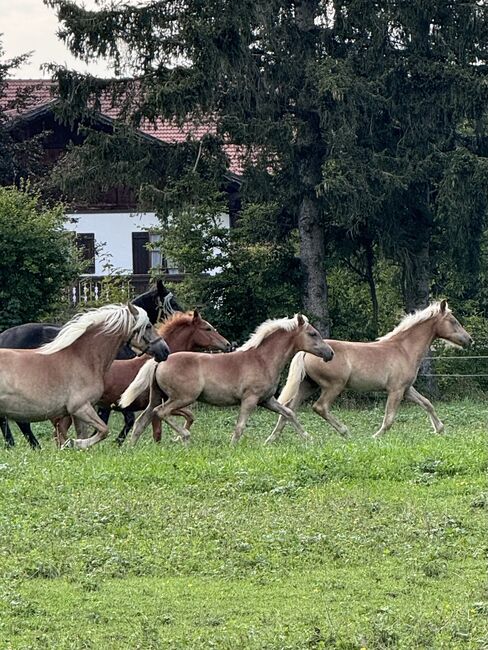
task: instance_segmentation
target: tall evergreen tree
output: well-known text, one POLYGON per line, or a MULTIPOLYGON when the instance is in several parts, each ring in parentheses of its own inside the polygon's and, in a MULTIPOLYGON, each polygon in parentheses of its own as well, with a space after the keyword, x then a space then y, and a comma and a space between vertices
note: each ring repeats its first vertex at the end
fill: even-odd
MULTIPOLYGON (((216 136, 201 148, 196 147, 175 175, 171 156, 165 158, 165 183, 152 183, 167 209, 202 203, 199 181, 216 145, 226 140, 241 145, 247 153, 243 162, 250 201, 259 189, 249 184, 261 182, 268 200, 281 206, 271 214, 287 223, 280 236, 297 227, 303 282, 303 305, 324 333, 329 332, 326 268, 326 252, 336 234, 368 243, 368 280, 374 300, 371 251, 375 242, 402 264, 406 308, 421 306, 428 300, 433 268, 431 253, 434 234, 444 233, 446 245, 451 250, 452 232, 469 232, 478 242, 483 220, 484 201, 462 203, 463 190, 473 179, 465 169, 475 169, 476 186, 483 194, 484 172, 478 149, 487 99, 486 70, 488 23, 488 7, 474 0, 462 3, 439 0, 377 0, 244 0, 237 4, 230 0, 155 1, 137 6, 110 4, 97 11, 88 11, 67 0, 47 0, 57 9, 62 28, 60 33, 74 54, 84 57, 112 56, 116 70, 129 69, 133 78, 107 82, 57 70, 66 118, 89 113, 92 100, 110 89, 123 118, 136 126, 143 120, 172 119, 215 123, 216 136)), ((204 175, 207 188, 218 181, 216 173, 204 175)))

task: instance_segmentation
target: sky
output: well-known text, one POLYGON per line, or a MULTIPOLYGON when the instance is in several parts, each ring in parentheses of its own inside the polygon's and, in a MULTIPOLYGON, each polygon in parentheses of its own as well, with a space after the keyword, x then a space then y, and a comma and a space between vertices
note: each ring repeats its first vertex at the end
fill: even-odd
MULTIPOLYGON (((42 71, 40 66, 45 63, 55 63, 59 65, 65 65, 69 68, 103 77, 111 76, 110 69, 106 61, 100 60, 97 64, 93 63, 87 64, 73 57, 56 34, 59 26, 55 11, 44 4, 42 0, 0 0, 0 38, 4 51, 4 58, 8 59, 33 50, 30 61, 12 73, 13 78, 30 79, 47 78, 50 74, 42 71)), ((84 5, 89 8, 96 6, 94 0, 85 0, 84 5)))

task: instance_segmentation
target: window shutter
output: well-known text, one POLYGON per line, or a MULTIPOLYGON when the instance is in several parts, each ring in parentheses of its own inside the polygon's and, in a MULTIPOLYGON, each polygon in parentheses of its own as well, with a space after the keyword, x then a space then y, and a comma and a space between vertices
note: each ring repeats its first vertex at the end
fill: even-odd
POLYGON ((146 246, 149 242, 149 232, 132 232, 132 245, 133 267, 133 274, 146 274, 149 272, 150 264, 150 256, 146 246))

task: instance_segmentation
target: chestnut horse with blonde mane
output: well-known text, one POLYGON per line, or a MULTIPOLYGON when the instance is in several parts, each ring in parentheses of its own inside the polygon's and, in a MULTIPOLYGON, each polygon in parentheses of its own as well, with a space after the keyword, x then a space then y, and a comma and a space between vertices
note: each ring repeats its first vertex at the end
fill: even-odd
POLYGON ((240 412, 232 439, 232 443, 237 443, 243 432, 249 416, 258 405, 284 416, 301 436, 309 438, 293 412, 275 399, 274 394, 277 388, 280 375, 287 363, 297 351, 304 350, 322 359, 321 363, 330 360, 334 354, 329 344, 323 341, 318 331, 301 314, 292 318, 269 320, 259 326, 247 342, 236 351, 223 355, 210 355, 188 352, 181 352, 170 356, 168 362, 159 365, 151 360, 145 364, 133 382, 124 393, 120 401, 121 406, 126 407, 142 392, 150 388, 150 398, 149 405, 136 421, 130 442, 135 443, 151 420, 153 413, 176 430, 184 442, 189 441, 189 431, 168 419, 172 414, 196 401, 200 401, 219 406, 230 406, 240 404, 240 412), (161 401, 163 393, 169 397, 166 402, 161 401))
MULTIPOLYGON (((462 348, 472 344, 472 338, 453 315, 446 302, 442 300, 405 317, 395 329, 373 342, 355 342, 327 340, 333 347, 335 354, 333 361, 325 365, 317 362, 314 356, 301 352, 296 355, 291 363, 286 384, 278 400, 295 411, 303 401, 309 397, 320 387, 321 394, 311 408, 343 436, 348 436, 348 428, 330 413, 330 406, 342 391, 347 388, 358 391, 386 391, 388 395, 383 423, 373 436, 378 437, 391 427, 400 403, 404 397, 418 405, 427 412, 436 433, 441 433, 444 427, 437 415, 431 402, 413 387, 421 362, 434 340, 440 338, 462 348)), ((267 442, 272 442, 277 438, 286 423, 281 416, 267 442)))
MULTIPOLYGON (((191 312, 176 312, 156 328, 157 334, 165 340, 172 353, 181 351, 214 350, 228 352, 231 348, 230 342, 226 339, 207 321, 202 318, 198 310, 191 312)), ((144 364, 151 358, 146 354, 129 360, 115 360, 110 367, 104 377, 104 391, 97 405, 109 409, 117 405, 122 394, 128 387, 144 364)), ((148 406, 149 398, 149 390, 137 397, 135 401, 122 411, 130 412, 143 410, 148 406)), ((71 422, 67 419, 56 424, 58 439, 62 436, 61 443, 65 442, 65 436, 71 422)), ((157 443, 161 438, 161 423, 159 418, 153 418, 153 438, 157 443)), ((190 411, 184 411, 177 414, 185 416, 186 426, 189 430, 194 418, 190 411)), ((120 444, 124 441, 130 427, 125 425, 117 439, 120 444)), ((83 445, 80 440, 77 446, 90 447, 89 437, 83 445)))
POLYGON ((144 309, 130 305, 109 305, 78 314, 65 325, 53 341, 35 350, 9 349, 0 349, 0 415, 27 422, 40 421, 70 415, 78 428, 82 423, 94 426, 98 432, 93 438, 103 439, 109 430, 92 406, 103 393, 103 378, 121 345, 127 341, 135 352, 144 353, 151 344, 161 359, 166 359, 170 351, 163 340, 157 335, 144 309))

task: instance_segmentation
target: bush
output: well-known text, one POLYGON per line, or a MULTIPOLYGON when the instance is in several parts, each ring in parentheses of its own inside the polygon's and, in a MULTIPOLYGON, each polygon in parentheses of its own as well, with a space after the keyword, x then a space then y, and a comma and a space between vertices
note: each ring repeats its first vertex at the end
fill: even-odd
POLYGON ((38 321, 46 318, 62 299, 62 293, 78 276, 81 270, 81 266, 72 234, 64 230, 63 225, 65 217, 62 205, 48 208, 42 205, 39 196, 31 193, 27 190, 19 190, 13 187, 0 187, 0 303, 0 330, 29 321, 38 321))

